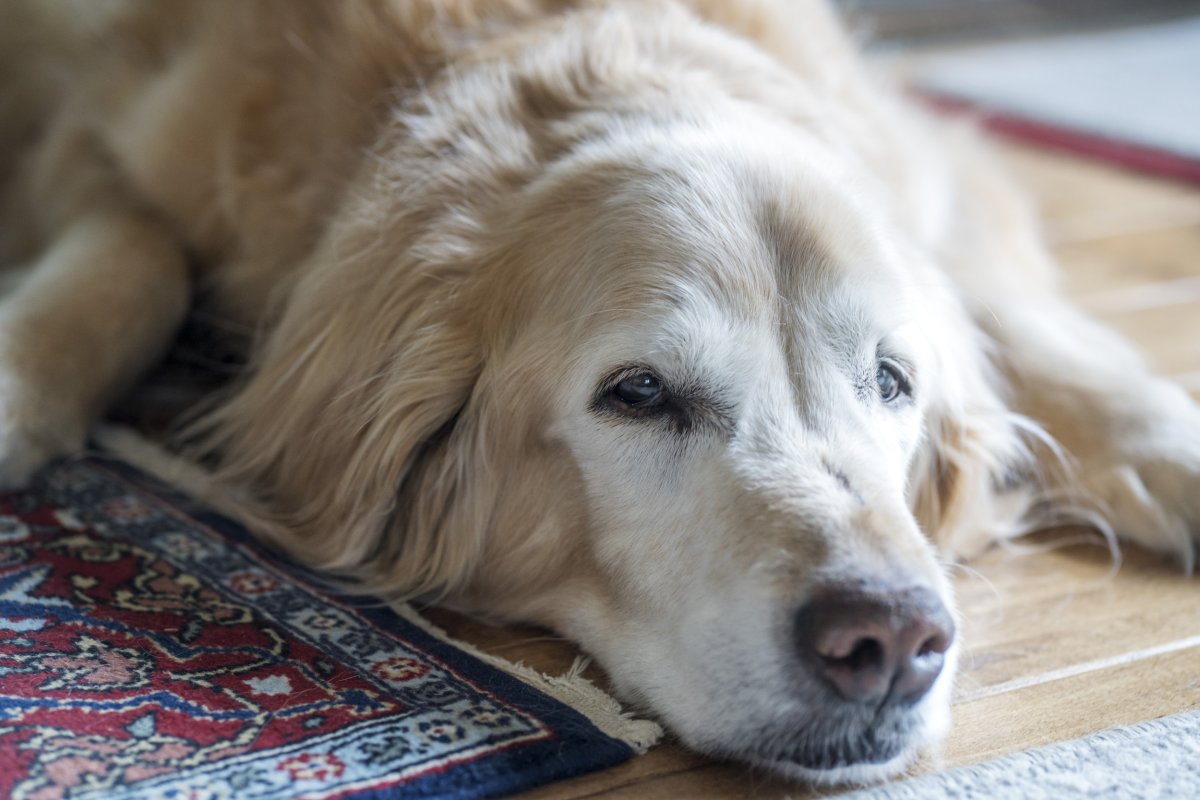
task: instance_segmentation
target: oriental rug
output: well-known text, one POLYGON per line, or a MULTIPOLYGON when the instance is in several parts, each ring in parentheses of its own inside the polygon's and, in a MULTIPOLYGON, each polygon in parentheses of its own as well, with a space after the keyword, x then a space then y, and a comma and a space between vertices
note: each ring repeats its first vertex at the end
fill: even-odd
POLYGON ((0 798, 176 799, 484 797, 502 795, 622 762, 654 741, 658 726, 626 719, 606 696, 576 680, 553 680, 497 662, 444 640, 409 609, 336 594, 314 577, 262 551, 231 521, 202 510, 123 464, 90 457, 52 466, 26 491, 0 495, 0 798))

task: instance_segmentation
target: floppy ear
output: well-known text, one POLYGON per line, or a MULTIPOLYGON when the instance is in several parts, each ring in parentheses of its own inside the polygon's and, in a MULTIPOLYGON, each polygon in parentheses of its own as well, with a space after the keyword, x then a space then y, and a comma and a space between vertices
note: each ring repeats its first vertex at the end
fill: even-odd
POLYGON ((1018 416, 999 409, 976 408, 932 419, 923 448, 912 469, 913 510, 920 525, 943 552, 952 557, 963 558, 977 554, 995 541, 1019 535, 1027 531, 1027 514, 1035 499, 1023 480, 1029 459, 1028 451, 1020 436, 1023 423, 1018 416))
POLYGON ((1036 466, 1030 444, 1039 441, 1053 445, 1048 435, 1034 422, 1010 410, 1004 399, 1004 378, 991 362, 989 341, 956 306, 945 306, 944 312, 929 316, 947 328, 933 332, 938 385, 926 387, 933 403, 926 411, 925 439, 910 469, 909 485, 912 510, 922 528, 944 553, 952 557, 967 557, 978 553, 995 541, 1029 532, 1029 510, 1039 500, 1029 481, 1036 466))
POLYGON ((223 501, 256 532, 316 568, 364 577, 370 587, 404 596, 442 591, 463 579, 477 552, 482 526, 463 525, 449 541, 444 528, 460 515, 451 510, 464 499, 469 470, 485 468, 474 444, 478 439, 471 396, 480 369, 479 336, 452 302, 455 282, 446 274, 407 264, 379 263, 386 253, 401 251, 375 245, 350 259, 325 256, 302 270, 276 325, 258 350, 249 377, 226 402, 205 415, 191 430, 200 434, 202 450, 216 462, 216 482, 228 492, 223 501))

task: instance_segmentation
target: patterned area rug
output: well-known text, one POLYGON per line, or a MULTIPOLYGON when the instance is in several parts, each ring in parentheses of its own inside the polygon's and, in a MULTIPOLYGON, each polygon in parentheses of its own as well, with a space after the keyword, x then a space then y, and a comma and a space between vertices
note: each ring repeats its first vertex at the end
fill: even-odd
POLYGON ((36 800, 59 798, 318 798, 485 797, 505 794, 622 762, 657 738, 657 725, 626 720, 607 697, 576 680, 551 680, 492 662, 446 642, 410 611, 334 595, 301 572, 263 554, 232 522, 195 508, 120 464, 87 458, 50 468, 29 491, 0 496, 0 796, 36 800))

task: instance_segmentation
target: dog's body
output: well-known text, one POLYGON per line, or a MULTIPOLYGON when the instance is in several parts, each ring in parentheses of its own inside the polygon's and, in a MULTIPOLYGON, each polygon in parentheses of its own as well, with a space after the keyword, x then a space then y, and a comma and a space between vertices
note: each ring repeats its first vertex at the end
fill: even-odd
POLYGON ((819 780, 864 779, 893 772, 944 728, 954 652, 948 587, 926 535, 958 555, 1047 519, 1051 505, 1097 508, 1118 533, 1193 564, 1200 518, 1200 413, 1183 392, 1151 376, 1126 344, 1063 304, 1028 210, 966 132, 939 128, 871 81, 827 9, 811 1, 578 2, 526 1, 32 3, 5 8, 14 20, 0 35, 0 263, 25 268, 0 307, 0 482, 17 485, 49 458, 76 450, 106 405, 158 359, 192 302, 259 333, 245 381, 193 427, 233 508, 260 534, 325 569, 353 572, 379 593, 440 596, 466 610, 545 623, 580 641, 605 664, 622 694, 647 703, 689 744, 819 780))

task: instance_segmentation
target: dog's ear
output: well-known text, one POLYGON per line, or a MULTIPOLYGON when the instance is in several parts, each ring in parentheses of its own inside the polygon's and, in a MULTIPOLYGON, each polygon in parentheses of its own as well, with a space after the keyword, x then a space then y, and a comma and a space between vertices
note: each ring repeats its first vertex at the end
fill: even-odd
POLYGON ((461 506, 479 508, 468 499, 469 469, 485 470, 477 453, 472 394, 480 369, 479 335, 453 298, 454 282, 445 275, 398 264, 378 264, 370 257, 351 260, 328 258, 304 268, 268 338, 259 347, 247 381, 197 423, 202 449, 216 465, 217 485, 229 488, 223 502, 257 532, 315 568, 366 577, 372 587, 396 595, 435 594, 461 582, 473 563, 482 526, 460 525, 461 506))
POLYGON ((948 557, 973 556, 993 542, 1025 533, 1029 528, 1028 513, 1036 501, 1030 481, 1035 462, 1030 444, 1037 441, 1050 442, 1049 437, 1032 421, 1012 411, 1005 401, 1005 378, 990 356, 990 341, 954 306, 933 317, 949 327, 934 333, 937 385, 927 386, 932 401, 926 411, 924 440, 910 468, 909 487, 911 506, 921 527, 948 557))
POLYGON ((1018 431, 1019 418, 1001 409, 975 407, 960 414, 937 415, 931 420, 925 443, 912 468, 913 510, 922 528, 947 556, 962 558, 977 554, 992 542, 1025 533, 1025 517, 1032 501, 1023 481, 1016 480, 1026 468, 1028 453, 1018 431))

